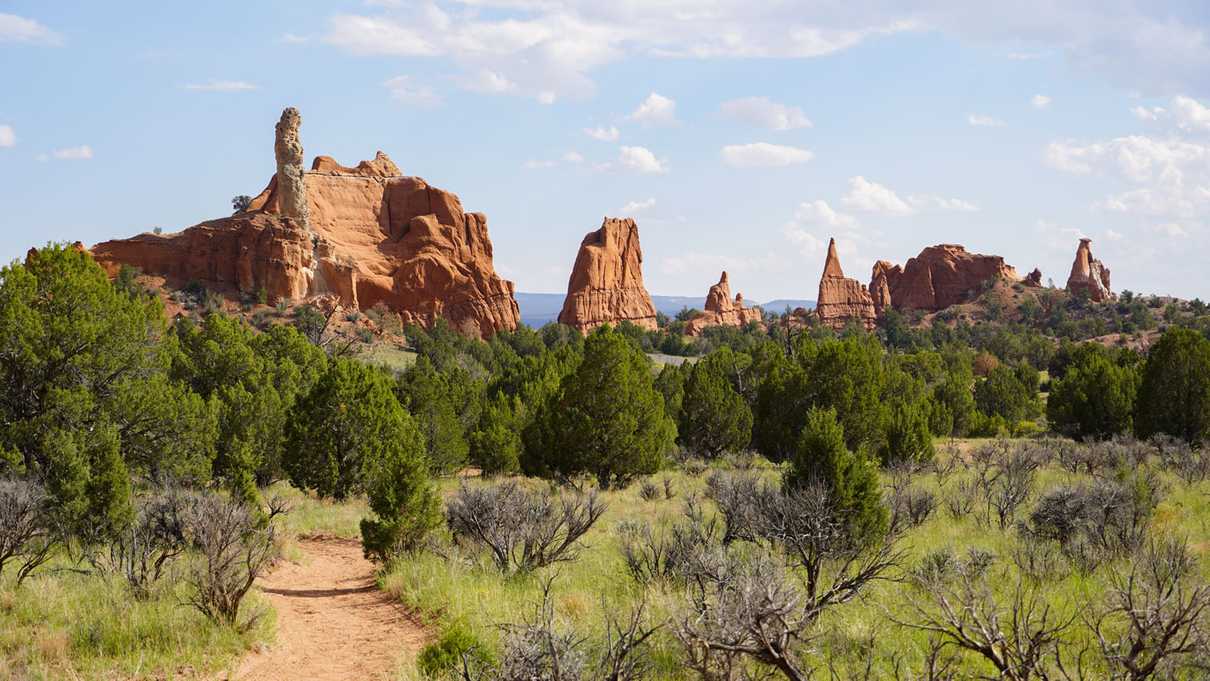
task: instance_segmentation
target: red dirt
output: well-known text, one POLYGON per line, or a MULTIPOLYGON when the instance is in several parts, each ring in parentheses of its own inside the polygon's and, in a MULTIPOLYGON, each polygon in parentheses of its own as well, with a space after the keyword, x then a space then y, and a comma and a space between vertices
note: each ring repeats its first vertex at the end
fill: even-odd
POLYGON ((265 650, 248 655, 229 678, 238 681, 278 681, 303 679, 322 681, 395 678, 400 662, 414 655, 427 640, 426 633, 397 601, 377 588, 373 564, 364 558, 359 541, 327 537, 300 538, 297 545, 305 557, 299 563, 283 562, 257 584, 277 612, 277 637, 265 650))

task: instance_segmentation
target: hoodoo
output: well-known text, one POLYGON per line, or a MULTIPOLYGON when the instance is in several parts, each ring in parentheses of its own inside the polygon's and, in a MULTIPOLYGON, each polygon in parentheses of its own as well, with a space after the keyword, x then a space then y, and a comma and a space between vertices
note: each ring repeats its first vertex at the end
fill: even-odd
POLYGON ((962 245, 942 244, 926 248, 902 267, 881 260, 874 265, 869 289, 878 313, 889 307, 901 310, 911 309, 932 312, 976 299, 987 283, 996 279, 1019 280, 1016 271, 999 256, 968 253, 962 245))
POLYGON ((174 234, 145 234, 95 245, 94 256, 113 273, 124 263, 165 278, 170 285, 180 286, 192 280, 229 295, 257 295, 263 291, 270 300, 301 301, 317 295, 336 295, 345 307, 366 309, 380 302, 400 313, 405 322, 430 325, 440 316, 464 333, 481 337, 516 328, 520 318, 512 284, 495 274, 485 215, 464 212, 457 196, 404 173, 383 153, 350 169, 325 156, 316 157, 309 172, 304 170, 298 111, 288 108, 277 125, 274 146, 277 170, 267 186, 242 213, 208 221, 174 234))
POLYGON ((558 321, 586 333, 602 325, 628 321, 648 330, 656 329, 656 311, 643 282, 642 271, 642 256, 637 225, 633 219, 605 218, 600 229, 589 233, 583 239, 569 279, 568 290, 558 321))
POLYGON ((1110 286, 1110 271, 1098 260, 1093 257, 1090 246, 1091 239, 1081 237, 1077 250, 1070 275, 1067 281, 1066 288, 1070 293, 1086 295, 1088 299, 1099 302, 1115 298, 1110 286))
POLYGON ((824 269, 820 282, 816 306, 816 313, 823 324, 837 330, 841 330, 851 323, 855 323, 870 331, 875 327, 876 314, 874 302, 866 286, 853 279, 845 278, 836 250, 835 239, 830 239, 824 269))
POLYGON ((706 327, 721 326, 743 327, 750 323, 760 324, 764 318, 760 307, 745 308, 742 293, 737 293, 733 300, 731 296, 727 271, 723 271, 719 281, 709 289, 702 314, 687 322, 686 333, 692 336, 699 335, 706 327))

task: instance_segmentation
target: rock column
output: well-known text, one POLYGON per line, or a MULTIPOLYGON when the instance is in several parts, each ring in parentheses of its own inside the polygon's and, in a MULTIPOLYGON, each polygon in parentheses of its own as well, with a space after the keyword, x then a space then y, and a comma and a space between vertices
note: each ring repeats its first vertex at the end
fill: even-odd
POLYGON ((297 109, 291 107, 284 110, 275 129, 275 153, 277 168, 277 185, 279 211, 285 217, 294 218, 308 226, 308 207, 304 182, 304 153, 299 134, 301 117, 297 109))

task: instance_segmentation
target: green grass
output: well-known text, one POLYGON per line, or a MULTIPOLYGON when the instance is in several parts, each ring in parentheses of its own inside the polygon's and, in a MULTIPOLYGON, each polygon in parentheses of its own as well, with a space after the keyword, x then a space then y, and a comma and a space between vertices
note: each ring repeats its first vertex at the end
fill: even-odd
POLYGON ((402 371, 412 366, 416 362, 417 353, 401 349, 386 343, 374 343, 365 347, 356 357, 371 364, 379 365, 395 371, 402 371))
POLYGON ((265 614, 248 632, 238 632, 230 627, 216 625, 192 608, 182 605, 187 596, 186 586, 164 587, 146 601, 133 600, 122 579, 72 571, 79 566, 63 557, 38 570, 18 588, 8 573, 0 584, 0 679, 130 679, 207 678, 232 664, 249 647, 272 636, 275 618, 254 593, 245 604, 245 613, 260 610, 265 614))
MULTIPOLYGON (((557 614, 593 641, 602 630, 607 612, 623 613, 644 595, 625 571, 616 527, 625 520, 644 520, 660 526, 680 518, 685 493, 703 491, 707 472, 695 478, 677 470, 655 476, 672 478, 679 496, 673 500, 643 501, 636 486, 603 494, 610 508, 586 538, 579 559, 526 576, 503 576, 480 556, 451 553, 449 560, 429 552, 397 561, 381 579, 381 585, 422 616, 436 630, 455 622, 463 623, 488 647, 498 651, 501 641, 501 624, 522 621, 540 601, 540 576, 555 575, 554 597, 557 614)), ((873 654, 880 678, 893 677, 890 665, 896 657, 915 662, 926 648, 927 636, 892 622, 913 619, 907 600, 912 588, 900 582, 883 582, 866 591, 863 598, 830 610, 818 625, 813 663, 830 658, 842 666, 855 665, 873 654)), ((937 494, 937 508, 926 522, 906 532, 899 547, 906 552, 905 567, 911 567, 931 551, 979 548, 997 555, 993 588, 1001 594, 1017 582, 1017 571, 1009 556, 1018 535, 1012 527, 982 526, 971 516, 954 520, 943 505, 944 493, 973 473, 961 465, 941 486, 933 474, 921 474, 914 483, 937 494)), ((1210 482, 1190 487, 1164 472, 1169 489, 1153 518, 1154 534, 1187 537, 1206 574, 1210 578, 1210 482)), ((1074 616, 1091 603, 1100 603, 1105 585, 1104 568, 1087 577, 1076 572, 1043 586, 1043 594, 1059 616, 1074 616)), ((681 664, 679 646, 666 630, 655 638, 656 679, 670 680, 692 679, 681 664)), ((1052 465, 1040 471, 1033 496, 1018 515, 1027 515, 1040 494, 1078 478, 1052 465)), ((652 617, 658 620, 669 615, 677 597, 677 589, 651 586, 646 594, 652 617)), ((987 671, 975 658, 965 658, 966 672, 987 671)), ((958 442, 958 450, 968 452, 978 442, 958 442)), ((446 494, 456 488, 457 482, 445 481, 441 487, 446 494)), ((402 672, 405 679, 420 678, 413 667, 402 672)), ((1079 639, 1087 632, 1072 632, 1079 639)))

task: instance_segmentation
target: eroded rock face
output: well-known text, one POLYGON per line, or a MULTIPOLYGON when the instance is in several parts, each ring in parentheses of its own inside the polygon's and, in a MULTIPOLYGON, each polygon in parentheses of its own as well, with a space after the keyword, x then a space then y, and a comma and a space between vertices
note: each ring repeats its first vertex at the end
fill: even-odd
POLYGON ((703 313, 686 323, 686 335, 697 336, 706 328, 714 326, 722 326, 743 327, 750 323, 762 324, 763 314, 759 307, 745 308, 742 293, 737 293, 733 299, 730 292, 728 273, 723 271, 718 283, 711 287, 707 296, 703 313))
POLYGON ((976 299, 990 280, 1001 278, 1016 281, 1020 279, 1015 270, 999 256, 968 253, 962 245, 942 244, 926 248, 902 267, 881 260, 874 265, 870 286, 878 311, 891 307, 900 310, 936 311, 976 299))
POLYGON ((642 256, 637 225, 633 219, 605 218, 600 229, 589 233, 583 239, 569 280, 568 292, 557 321, 586 333, 604 324, 616 324, 622 321, 628 321, 648 330, 656 329, 655 308, 643 283, 642 272, 642 256))
POLYGON ((1093 257, 1090 245, 1092 239, 1082 238, 1079 242, 1074 262, 1066 286, 1068 291, 1074 294, 1084 294, 1092 301, 1100 302, 1114 298, 1110 283, 1110 271, 1098 260, 1093 257))
POLYGON ((221 291, 255 294, 263 288, 273 302, 285 298, 297 301, 319 296, 336 296, 343 306, 365 310, 380 302, 398 312, 405 321, 430 326, 439 316, 464 333, 481 337, 516 328, 520 320, 512 284, 494 273, 492 247, 483 213, 465 213, 457 196, 429 185, 421 178, 405 176, 383 152, 349 169, 329 157, 316 157, 311 170, 300 174, 301 185, 293 187, 294 150, 297 145, 297 114, 287 110, 277 128, 278 171, 245 212, 205 223, 165 236, 147 234, 96 245, 94 257, 114 271, 122 264, 130 264, 179 286, 193 279, 221 291))
POLYGON ((816 307, 816 313, 823 324, 835 330, 842 330, 851 323, 858 324, 867 330, 875 328, 876 314, 873 298, 867 288, 856 280, 845 278, 836 250, 835 240, 831 239, 829 245, 823 273, 820 281, 816 307))

